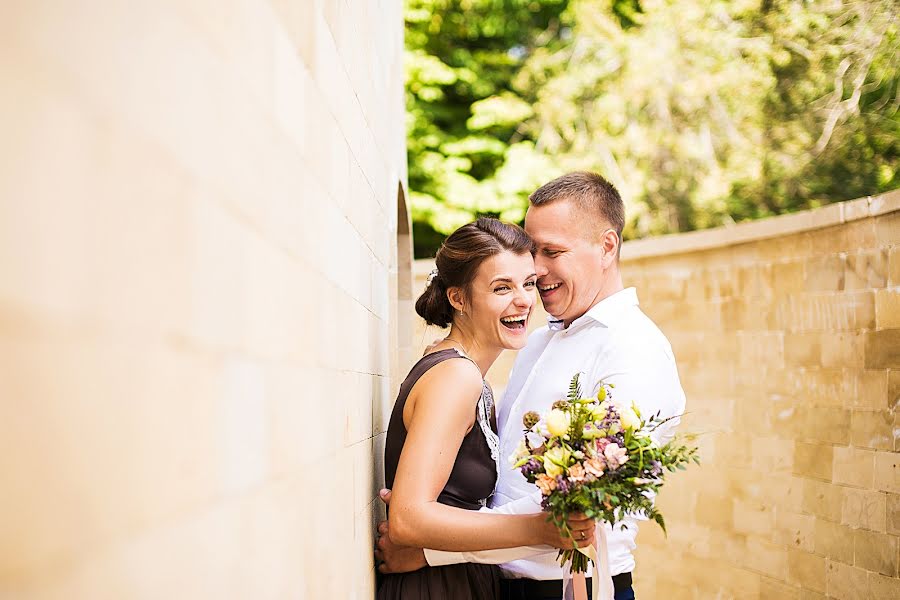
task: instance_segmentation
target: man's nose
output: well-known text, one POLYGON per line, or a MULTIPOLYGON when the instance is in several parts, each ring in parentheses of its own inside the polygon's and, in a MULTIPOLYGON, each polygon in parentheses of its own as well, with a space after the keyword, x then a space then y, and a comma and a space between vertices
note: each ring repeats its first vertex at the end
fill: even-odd
POLYGON ((539 255, 535 257, 535 272, 538 278, 544 277, 549 271, 545 264, 544 259, 539 255))

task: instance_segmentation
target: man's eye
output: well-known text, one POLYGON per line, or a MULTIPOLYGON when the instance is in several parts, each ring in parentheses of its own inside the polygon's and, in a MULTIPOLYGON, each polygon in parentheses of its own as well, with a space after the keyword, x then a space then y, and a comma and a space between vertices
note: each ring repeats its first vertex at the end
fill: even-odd
POLYGON ((550 257, 554 257, 561 253, 560 252, 560 251, 551 250, 547 250, 544 252, 546 256, 550 257))

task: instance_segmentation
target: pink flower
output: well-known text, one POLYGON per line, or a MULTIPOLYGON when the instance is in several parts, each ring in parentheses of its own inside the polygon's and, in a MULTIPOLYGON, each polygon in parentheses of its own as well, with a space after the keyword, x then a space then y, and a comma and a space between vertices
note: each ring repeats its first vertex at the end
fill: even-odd
POLYGON ((580 482, 584 480, 585 476, 585 470, 581 463, 576 463, 568 468, 568 477, 570 481, 575 482, 580 482))
POLYGON ((606 447, 610 442, 607 438, 599 438, 595 440, 595 445, 597 452, 601 455, 603 454, 606 447))
POLYGON ((620 447, 617 443, 610 443, 603 449, 603 454, 610 469, 616 469, 628 460, 627 452, 625 448, 620 447))
POLYGON ((556 489, 557 485, 556 479, 545 474, 541 474, 537 476, 535 483, 541 491, 544 496, 549 495, 552 491, 556 489))
POLYGON ((586 472, 594 477, 601 477, 605 469, 605 465, 602 459, 598 457, 589 459, 584 463, 584 468, 586 472))

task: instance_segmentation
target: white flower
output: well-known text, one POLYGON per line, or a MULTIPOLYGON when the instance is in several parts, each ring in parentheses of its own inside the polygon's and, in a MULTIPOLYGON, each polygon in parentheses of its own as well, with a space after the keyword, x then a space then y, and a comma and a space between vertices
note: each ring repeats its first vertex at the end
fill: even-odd
POLYGON ((530 454, 525 444, 524 440, 520 440, 519 444, 514 452, 510 457, 510 461, 515 464, 516 463, 530 454))
POLYGON ((526 433, 525 437, 529 445, 532 449, 536 449, 544 445, 545 440, 543 436, 535 432, 531 431, 526 433))

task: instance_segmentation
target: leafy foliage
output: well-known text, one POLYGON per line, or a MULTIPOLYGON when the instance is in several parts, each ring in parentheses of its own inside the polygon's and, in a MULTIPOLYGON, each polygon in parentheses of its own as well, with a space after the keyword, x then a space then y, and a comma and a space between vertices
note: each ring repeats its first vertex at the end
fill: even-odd
MULTIPOLYGON (((675 417, 663 418, 658 414, 643 419, 635 403, 624 403, 613 399, 612 386, 601 382, 596 397, 582 398, 579 377, 577 373, 570 381, 566 400, 553 402, 551 411, 543 415, 530 412, 523 416, 524 435, 513 457, 515 464, 527 481, 536 485, 542 492, 542 507, 559 528, 571 535, 567 522, 571 515, 578 513, 613 524, 621 522, 628 514, 641 513, 658 523, 665 530, 665 522, 653 501, 664 482, 664 471, 684 470, 689 463, 699 463, 697 449, 673 439, 661 445, 654 438, 657 429, 675 417)), ((561 564, 571 559, 573 572, 586 571, 588 559, 580 551, 560 551, 561 564)))
POLYGON ((893 189, 900 185, 900 103, 898 9, 893 0, 826 1, 756 0, 406 0, 409 175, 417 256, 431 256, 445 234, 482 213, 521 223, 530 191, 563 172, 581 168, 598 170, 615 183, 627 201, 626 238, 709 227, 801 209, 893 189))

